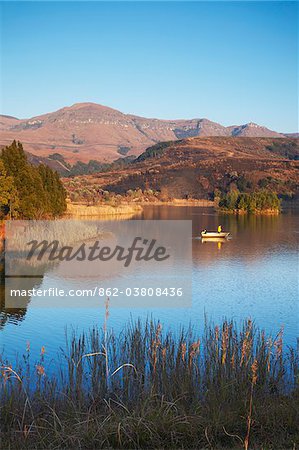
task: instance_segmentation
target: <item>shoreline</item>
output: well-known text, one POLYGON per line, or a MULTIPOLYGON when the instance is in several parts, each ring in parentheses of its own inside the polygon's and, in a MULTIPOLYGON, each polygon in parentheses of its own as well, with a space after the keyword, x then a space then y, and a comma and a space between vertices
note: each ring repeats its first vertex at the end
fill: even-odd
POLYGON ((231 210, 219 208, 216 205, 214 201, 203 199, 174 199, 167 201, 144 201, 146 200, 124 202, 117 205, 102 204, 94 205, 79 203, 78 204, 69 202, 64 217, 92 217, 127 216, 133 216, 143 212, 143 207, 150 206, 198 207, 203 207, 214 208, 215 212, 220 214, 239 215, 245 216, 246 215, 279 215, 283 211, 274 209, 256 210, 253 213, 246 210, 231 210))
POLYGON ((83 217, 131 216, 142 213, 144 206, 185 206, 214 207, 214 202, 206 199, 174 199, 170 201, 147 201, 143 200, 139 201, 130 201, 121 203, 118 205, 104 204, 90 205, 82 203, 76 203, 68 202, 66 211, 63 216, 64 218, 83 217))
POLYGON ((205 199, 172 199, 174 200, 164 201, 159 200, 157 201, 145 201, 135 202, 138 204, 144 206, 148 205, 152 205, 163 206, 163 205, 170 206, 194 206, 209 207, 213 207, 215 206, 214 201, 209 200, 205 199))
POLYGON ((246 216, 244 215, 249 215, 262 216, 260 215, 269 216, 275 216, 280 215, 282 211, 280 210, 273 209, 259 210, 255 210, 254 212, 250 212, 246 210, 232 210, 220 209, 216 209, 217 212, 221 214, 226 214, 239 216, 238 215, 246 216))

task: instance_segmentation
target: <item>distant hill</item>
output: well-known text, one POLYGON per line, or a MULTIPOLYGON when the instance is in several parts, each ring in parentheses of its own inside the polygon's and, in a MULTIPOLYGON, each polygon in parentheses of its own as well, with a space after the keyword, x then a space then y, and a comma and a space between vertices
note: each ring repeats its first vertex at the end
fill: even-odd
POLYGON ((166 196, 181 198, 191 197, 196 198, 211 198, 215 189, 226 191, 234 187, 242 191, 250 191, 260 188, 269 188, 281 195, 299 195, 299 140, 289 138, 275 139, 271 138, 225 137, 198 137, 157 144, 149 148, 134 161, 125 167, 85 177, 88 182, 97 186, 102 189, 122 194, 131 189, 152 189, 164 192, 166 196))
POLYGON ((285 133, 286 138, 287 137, 294 138, 299 138, 299 133, 285 133))
POLYGON ((254 123, 250 122, 250 123, 244 125, 238 126, 234 126, 226 128, 230 131, 230 132, 232 136, 245 137, 283 137, 284 135, 268 129, 265 127, 258 125, 254 123))
POLYGON ((45 157, 33 155, 32 153, 26 152, 27 157, 29 162, 34 165, 36 165, 43 164, 48 166, 52 169, 56 171, 61 175, 64 176, 68 176, 70 171, 70 168, 68 164, 64 161, 63 157, 60 159, 55 159, 54 155, 50 155, 49 157, 45 157))
POLYGON ((110 162, 120 157, 140 154, 147 148, 161 141, 179 140, 191 137, 218 136, 257 137, 284 137, 284 135, 253 123, 228 127, 222 125, 203 118, 186 120, 168 120, 150 119, 123 113, 114 109, 94 103, 79 103, 71 106, 62 108, 55 112, 45 114, 28 119, 21 120, 10 116, 0 116, 0 145, 8 145, 15 139, 21 141, 27 151, 39 157, 47 157, 51 154, 58 153, 62 155, 66 162, 73 164, 78 161, 87 162, 91 160, 96 160, 102 162, 110 162))

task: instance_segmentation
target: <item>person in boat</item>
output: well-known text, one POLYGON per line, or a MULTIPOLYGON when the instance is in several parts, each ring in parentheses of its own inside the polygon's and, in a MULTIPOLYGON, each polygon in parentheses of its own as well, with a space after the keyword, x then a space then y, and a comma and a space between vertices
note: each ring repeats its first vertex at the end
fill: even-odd
POLYGON ((205 229, 201 232, 204 234, 208 233, 207 232, 207 230, 205 229))
POLYGON ((222 227, 220 224, 218 227, 218 233, 221 233, 222 229, 222 227))

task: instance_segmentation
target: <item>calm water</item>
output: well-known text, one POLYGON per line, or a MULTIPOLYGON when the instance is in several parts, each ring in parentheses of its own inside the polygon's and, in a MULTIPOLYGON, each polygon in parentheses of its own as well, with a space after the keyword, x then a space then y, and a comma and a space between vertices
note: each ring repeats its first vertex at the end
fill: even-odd
MULTIPOLYGON (((298 235, 298 210, 289 210, 277 217, 236 217, 231 215, 219 216, 212 208, 157 206, 147 206, 139 219, 192 219, 193 235, 192 243, 193 251, 193 294, 192 307, 187 309, 145 309, 141 308, 129 310, 115 307, 110 309, 109 326, 117 332, 132 318, 152 316, 162 322, 164 327, 176 330, 190 323, 200 331, 203 327, 205 315, 215 322, 220 322, 223 317, 234 318, 238 324, 242 319, 250 317, 267 332, 275 335, 283 324, 285 341, 289 345, 296 346, 298 315, 298 255, 297 251, 298 235), (226 243, 210 242, 202 243, 198 236, 202 229, 215 229, 219 223, 232 234, 232 239, 226 243)), ((26 348, 26 341, 30 342, 32 352, 38 354, 41 346, 46 346, 47 358, 54 358, 59 347, 64 345, 66 327, 73 327, 79 331, 103 324, 104 310, 102 306, 88 309, 36 308, 34 302, 41 301, 32 299, 24 311, 9 311, 2 309, 0 316, 0 339, 1 349, 8 358, 13 361, 17 353, 23 353, 26 348)), ((42 282, 41 288, 53 283, 53 274, 46 273, 42 282)), ((59 276, 54 280, 59 287, 65 287, 68 281, 59 276)), ((3 305, 3 285, 1 292, 3 305)))

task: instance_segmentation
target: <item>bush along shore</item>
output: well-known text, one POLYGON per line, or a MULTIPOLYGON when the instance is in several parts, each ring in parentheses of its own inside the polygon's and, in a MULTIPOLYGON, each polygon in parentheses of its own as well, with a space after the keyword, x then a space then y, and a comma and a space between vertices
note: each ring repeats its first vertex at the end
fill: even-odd
POLYGON ((130 189, 120 194, 112 191, 104 190, 100 188, 97 181, 95 182, 88 178, 80 177, 73 178, 63 179, 63 183, 68 195, 69 205, 84 205, 89 207, 89 208, 93 206, 101 208, 104 206, 110 206, 117 207, 123 205, 133 207, 137 205, 165 205, 188 206, 214 206, 214 200, 193 198, 188 195, 184 198, 175 198, 169 195, 168 189, 162 189, 161 191, 148 188, 143 190, 140 188, 134 189, 130 189))
POLYGON ((177 335, 165 331, 160 323, 150 321, 133 323, 117 336, 106 327, 109 312, 106 304, 106 316, 103 329, 93 329, 79 336, 74 333, 68 336, 66 346, 59 355, 60 369, 53 369, 53 362, 45 347, 41 348, 39 359, 33 362, 30 353, 30 342, 19 366, 14 366, 1 359, 1 448, 20 449, 82 448, 87 449, 112 448, 132 449, 153 448, 178 448, 295 449, 298 442, 298 362, 295 350, 283 348, 283 329, 274 338, 267 337, 248 319, 239 330, 233 322, 225 321, 219 327, 206 323, 203 336, 198 336, 190 328, 177 335))
POLYGON ((234 213, 239 214, 249 213, 256 214, 279 214, 281 210, 281 202, 276 193, 264 189, 251 193, 241 193, 237 190, 233 190, 226 194, 222 194, 218 200, 218 209, 222 212, 234 213))

